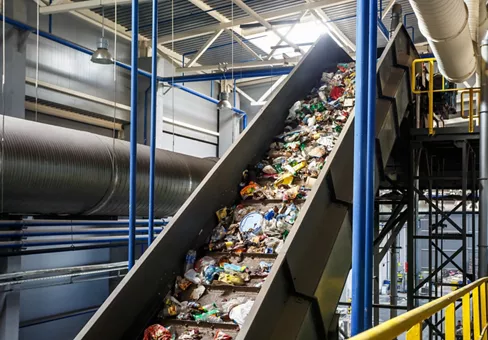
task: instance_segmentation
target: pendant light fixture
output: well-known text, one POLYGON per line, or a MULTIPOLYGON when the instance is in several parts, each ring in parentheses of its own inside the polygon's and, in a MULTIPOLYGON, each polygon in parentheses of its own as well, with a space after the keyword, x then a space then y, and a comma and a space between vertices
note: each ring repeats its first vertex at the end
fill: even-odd
POLYGON ((98 38, 97 45, 97 50, 93 52, 91 59, 92 63, 103 64, 111 64, 113 63, 113 59, 109 51, 108 50, 108 41, 104 36, 104 7, 102 7, 102 34, 100 38, 98 38))

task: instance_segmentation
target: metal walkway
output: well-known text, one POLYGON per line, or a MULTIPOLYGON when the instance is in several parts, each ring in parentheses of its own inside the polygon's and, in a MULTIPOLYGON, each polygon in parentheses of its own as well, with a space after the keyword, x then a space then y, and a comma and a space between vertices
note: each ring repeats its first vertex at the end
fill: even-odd
MULTIPOLYGON (((350 58, 329 36, 325 36, 311 49, 239 139, 211 171, 179 211, 166 229, 146 252, 75 339, 140 339, 145 328, 161 306, 164 297, 174 284, 175 276, 181 273, 186 251, 202 247, 216 224, 216 211, 235 202, 242 169, 259 160, 276 134, 283 131, 285 118, 294 102, 305 97, 323 73, 342 62, 351 62, 350 58)), ((352 114, 345 126, 337 143, 301 210, 280 254, 275 258, 272 270, 261 289, 257 291, 254 304, 236 339, 323 339, 336 331, 335 311, 351 265, 351 211, 353 183, 353 156, 354 120, 352 114)), ((405 29, 400 24, 378 62, 377 139, 376 188, 384 175, 384 170, 400 132, 400 125, 407 116, 411 101, 409 69, 412 62, 418 55, 405 29)))

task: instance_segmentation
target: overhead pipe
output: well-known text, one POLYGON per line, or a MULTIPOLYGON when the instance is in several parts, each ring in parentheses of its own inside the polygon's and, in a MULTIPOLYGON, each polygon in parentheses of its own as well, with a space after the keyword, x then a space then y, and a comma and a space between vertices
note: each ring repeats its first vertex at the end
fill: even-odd
POLYGON ((426 37, 433 52, 436 57, 439 70, 449 81, 459 83, 464 81, 475 73, 477 65, 477 59, 468 24, 468 12, 465 4, 463 0, 410 0, 410 3, 417 17, 420 31, 426 37))
POLYGON ((150 246, 153 240, 154 219, 155 191, 155 166, 156 162, 155 158, 156 152, 156 144, 157 104, 157 64, 158 58, 157 54, 158 36, 158 0, 152 0, 152 66, 151 89, 151 125, 150 136, 151 140, 150 145, 150 155, 149 178, 149 198, 148 217, 149 221, 148 228, 149 226, 148 239, 148 246, 150 246))
MULTIPOLYGON (((130 237, 122 236, 113 236, 111 237, 90 237, 68 238, 63 238, 48 240, 38 239, 40 240, 22 240, 16 241, 0 242, 0 249, 14 249, 31 247, 52 246, 66 245, 85 244, 91 244, 106 243, 130 241, 130 237)), ((147 241, 147 235, 136 235, 134 232, 134 241, 147 241)))
MULTIPOLYGON (((354 159, 353 190, 353 218, 352 229, 353 233, 352 272, 352 301, 351 334, 353 336, 361 333, 364 329, 364 287, 365 271, 364 273, 365 236, 364 223, 366 218, 364 196, 366 189, 366 177, 363 170, 366 169, 366 154, 364 151, 367 146, 367 128, 368 90, 361 90, 356 91, 354 129, 354 159)), ((368 50, 369 41, 364 31, 368 29, 369 23, 369 13, 368 0, 358 0, 356 10, 357 15, 356 34, 356 85, 357 89, 367 89, 368 85, 368 73, 369 69, 368 50)))
MULTIPOLYGON (((53 230, 52 228, 44 229, 37 228, 33 230, 31 229, 12 230, 6 231, 0 231, 0 238, 30 237, 42 237, 63 236, 86 235, 102 235, 121 234, 127 236, 129 229, 127 228, 77 228, 63 229, 53 230)), ((136 228, 136 233, 147 234, 151 233, 147 227, 145 228, 136 228)), ((156 232, 157 233, 161 232, 164 228, 161 227, 153 229, 152 233, 156 232)))
MULTIPOLYGON (((52 220, 48 221, 28 220, 21 220, 19 221, 0 221, 0 228, 36 227, 56 227, 67 226, 71 227, 76 226, 98 226, 96 227, 105 226, 128 226, 128 221, 60 221, 52 220)), ((168 222, 164 220, 160 220, 158 221, 154 221, 154 225, 163 226, 168 224, 168 222)), ((136 220, 136 225, 148 225, 148 220, 136 220)))
MULTIPOLYGON (((42 37, 60 44, 67 47, 71 48, 77 51, 91 56, 94 51, 80 45, 54 35, 44 31, 40 30, 39 31, 34 27, 13 19, 0 15, 0 21, 4 20, 8 24, 23 30, 37 34, 42 37)), ((129 71, 131 71, 131 65, 128 65, 119 61, 115 60, 114 62, 117 66, 129 71)), ((147 78, 151 78, 151 73, 140 69, 136 69, 138 74, 147 78)), ((194 94, 199 92, 190 89, 183 86, 177 87, 186 92, 194 94), (187 91, 191 90, 192 92, 187 91)), ((158 77, 158 82, 168 82, 164 80, 169 78, 158 77)), ((239 109, 233 108, 233 110, 238 113, 239 109)), ((201 98, 207 100, 205 97, 199 96, 201 98)))
POLYGON ((138 114, 137 109, 138 105, 137 101, 138 89, 138 76, 137 72, 138 68, 139 48, 138 40, 139 28, 139 1, 132 1, 131 23, 132 27, 131 54, 131 82, 130 95, 131 99, 130 126, 130 138, 129 183, 129 234, 128 257, 128 269, 130 270, 135 263, 135 248, 136 232, 135 234, 137 210, 136 209, 137 199, 136 195, 137 185, 136 179, 137 171, 137 116, 138 114))
MULTIPOLYGON (((115 242, 113 243, 97 244, 85 246, 75 246, 71 245, 63 247, 59 246, 54 247, 50 248, 32 249, 28 250, 17 250, 13 252, 8 249, 0 252, 0 257, 24 256, 33 255, 46 254, 67 252, 80 251, 103 249, 119 248, 122 247, 127 248, 127 242, 115 242)), ((136 244, 143 246, 147 243, 147 239, 143 239, 145 240, 136 241, 136 244)))
POLYGON ((488 77, 487 73, 488 69, 488 33, 487 31, 483 40, 482 39, 481 50, 481 107, 479 115, 480 125, 480 138, 479 143, 480 147, 479 154, 480 159, 479 172, 479 221, 478 225, 479 231, 478 254, 479 252, 478 272, 479 278, 488 276, 488 192, 488 77))
MULTIPOLYGON (((4 163, 2 168, 4 180, 3 187, 3 213, 29 215, 122 216, 127 216, 127 210, 129 179, 129 142, 89 133, 6 116, 5 121, 4 137, 4 163)), ((215 163, 215 160, 203 159, 159 149, 157 153, 156 178, 157 186, 155 216, 162 218, 173 215, 191 194, 215 163)), ((139 172, 138 177, 137 216, 146 216, 148 209, 149 146, 138 145, 137 159, 139 172)))
POLYGON ((374 176, 375 168, 375 154, 376 140, 375 136, 376 128, 376 97, 377 93, 376 89, 377 47, 377 10, 378 6, 377 1, 369 1, 369 31, 368 35, 369 39, 368 45, 368 69, 367 74, 368 82, 367 89, 368 97, 367 101, 366 138, 365 197, 364 204, 365 214, 364 227, 365 231, 364 244, 364 261, 365 265, 364 274, 364 326, 363 331, 371 328, 372 321, 373 277, 373 257, 374 249, 373 245, 374 233, 374 211, 375 189, 374 176))
POLYGON ((190 75, 174 77, 163 77, 158 80, 169 83, 182 83, 191 82, 212 81, 228 79, 239 79, 261 77, 277 76, 282 75, 286 75, 290 73, 294 68, 293 66, 281 66, 277 67, 257 69, 239 70, 230 71, 215 73, 190 75))

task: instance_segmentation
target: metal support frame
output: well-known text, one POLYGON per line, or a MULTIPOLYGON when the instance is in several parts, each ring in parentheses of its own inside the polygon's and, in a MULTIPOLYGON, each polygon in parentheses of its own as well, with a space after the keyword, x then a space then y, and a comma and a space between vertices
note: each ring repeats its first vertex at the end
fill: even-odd
MULTIPOLYGON (((472 145, 477 141, 462 135, 426 136, 414 133, 410 145, 410 159, 408 207, 408 245, 407 249, 408 265, 407 304, 410 309, 444 295, 442 287, 455 286, 463 286, 475 279, 476 257, 475 251, 476 235, 474 228, 476 217, 477 186, 476 152, 472 145), (462 282, 456 284, 443 282, 442 274, 448 265, 462 273, 462 282), (461 191, 460 202, 447 208, 444 197, 448 188, 461 191), (419 199, 428 206, 428 211, 419 213, 418 208, 419 199), (421 263, 421 251, 427 251, 427 267, 421 263), (455 169, 446 170, 446 165, 457 164, 455 169), (453 221, 453 215, 460 215, 460 221, 453 221), (446 147, 452 148, 452 152, 446 152, 446 147), (420 222, 427 226, 422 230, 420 222), (450 138, 452 143, 445 145, 450 138), (470 203, 471 209, 467 208, 470 203)), ((425 321, 424 326, 429 328, 429 339, 440 338, 444 332, 444 316, 442 311, 425 321)))

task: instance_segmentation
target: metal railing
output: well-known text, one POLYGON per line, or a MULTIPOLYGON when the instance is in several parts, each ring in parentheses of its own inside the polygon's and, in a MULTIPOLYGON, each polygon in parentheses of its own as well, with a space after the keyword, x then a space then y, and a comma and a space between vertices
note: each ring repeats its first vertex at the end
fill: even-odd
POLYGON ((487 327, 487 303, 486 282, 488 282, 488 278, 482 278, 466 286, 390 320, 349 339, 356 340, 379 340, 394 339, 402 334, 406 333, 406 340, 421 340, 424 321, 438 312, 445 310, 445 340, 453 340, 457 339, 455 318, 456 302, 461 299, 462 309, 462 340, 474 339, 477 340, 481 339, 488 340, 487 327))
POLYGON ((446 81, 444 76, 442 76, 442 85, 440 89, 434 89, 434 79, 436 58, 426 58, 424 59, 416 59, 412 61, 411 74, 411 89, 412 93, 417 95, 424 94, 428 94, 428 124, 429 134, 432 135, 435 133, 434 126, 434 93, 458 92, 461 96, 461 117, 469 120, 468 130, 471 134, 474 130, 474 120, 477 116, 474 109, 474 95, 477 94, 478 98, 478 108, 477 112, 479 112, 480 106, 480 88, 446 88, 445 85, 446 81), (428 70, 429 79, 428 80, 428 90, 420 90, 417 86, 417 78, 416 65, 421 64, 422 73, 423 69, 422 65, 427 64, 429 65, 428 70), (467 116, 464 112, 464 94, 469 94, 469 107, 467 116))

